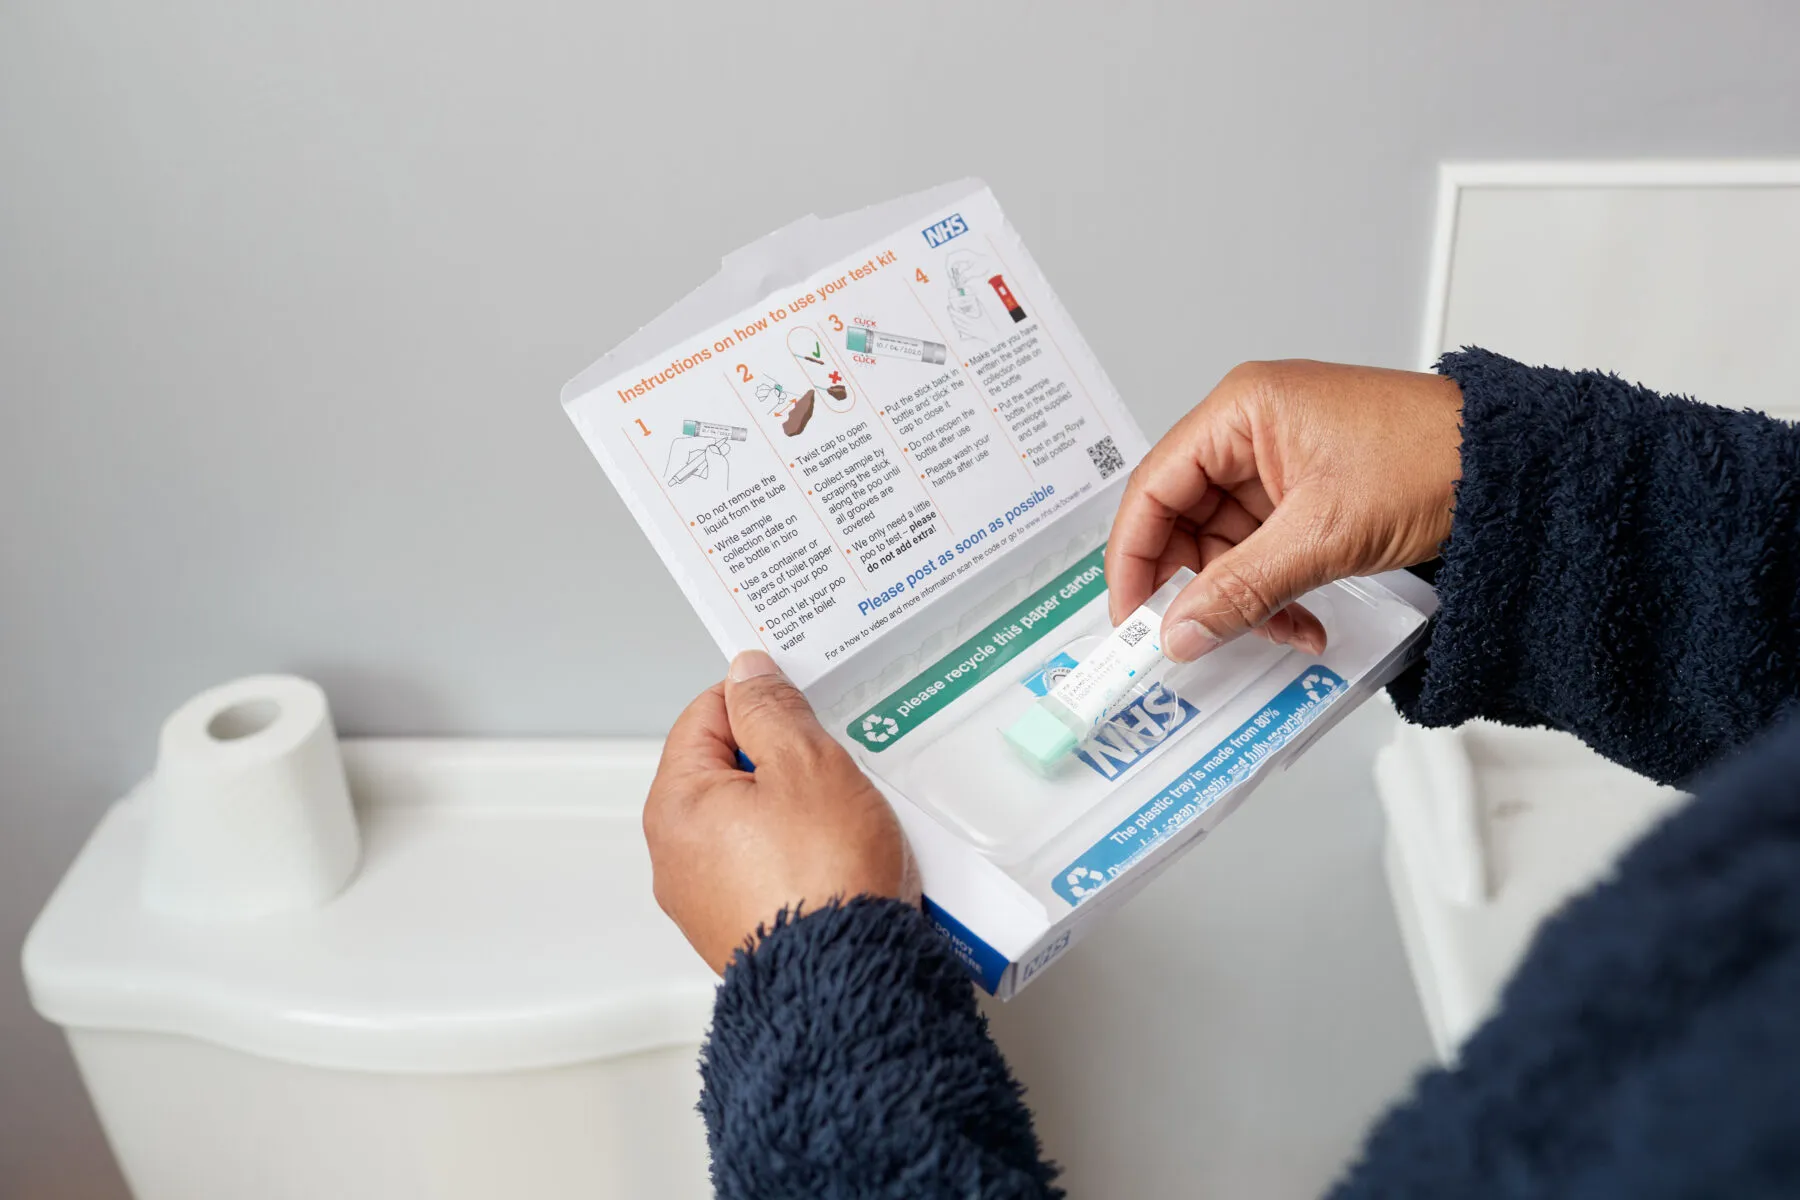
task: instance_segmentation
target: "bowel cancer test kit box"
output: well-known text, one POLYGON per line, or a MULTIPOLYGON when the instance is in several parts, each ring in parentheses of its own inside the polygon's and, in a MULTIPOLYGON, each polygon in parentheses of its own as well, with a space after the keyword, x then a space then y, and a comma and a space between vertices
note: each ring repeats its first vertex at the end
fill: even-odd
POLYGON ((927 914, 984 988, 1004 998, 1026 984, 1098 918, 1196 843, 1262 779, 1407 664, 1434 601, 1409 575, 1339 582, 1304 599, 1328 629, 1329 648, 1319 657, 1244 637, 1193 663, 1152 672, 1046 775, 1016 752, 1003 733, 1109 635, 1102 548, 1127 475, 1148 443, 986 186, 967 180, 832 219, 806 217, 725 258, 720 272, 564 388, 564 407, 722 651, 767 650, 894 805, 919 862, 927 914))

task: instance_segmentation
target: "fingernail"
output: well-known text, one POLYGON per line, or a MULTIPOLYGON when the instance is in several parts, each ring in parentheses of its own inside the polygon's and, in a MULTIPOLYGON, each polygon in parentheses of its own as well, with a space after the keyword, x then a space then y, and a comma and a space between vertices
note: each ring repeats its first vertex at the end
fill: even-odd
POLYGON ((733 659, 729 669, 729 680, 735 682, 740 682, 762 676, 780 674, 779 668, 770 655, 760 650, 748 650, 740 653, 733 659))
POLYGON ((1195 620, 1180 621, 1165 633, 1163 645, 1166 656, 1178 663, 1195 660, 1221 643, 1195 620))

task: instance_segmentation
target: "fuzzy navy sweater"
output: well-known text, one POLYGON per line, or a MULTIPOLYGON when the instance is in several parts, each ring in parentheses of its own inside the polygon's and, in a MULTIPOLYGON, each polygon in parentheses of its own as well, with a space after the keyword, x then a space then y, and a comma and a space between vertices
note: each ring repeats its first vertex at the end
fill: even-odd
MULTIPOLYGON (((1689 782, 1699 795, 1627 854, 1612 877, 1547 922, 1505 993, 1498 1013, 1469 1040, 1455 1069, 1429 1071, 1375 1130, 1337 1197, 1752 1197, 1800 1195, 1800 720, 1790 720, 1800 685, 1800 430, 1767 418, 1658 395, 1606 375, 1530 368, 1472 349, 1442 360, 1464 391, 1463 471, 1454 525, 1435 578, 1441 601, 1424 662, 1391 688, 1407 718, 1441 726, 1477 717, 1570 730, 1603 754, 1661 781, 1689 782)), ((866 898, 779 924, 726 972, 703 1062, 703 1101, 718 1195, 724 1198, 973 1198, 1058 1196, 1019 1088, 988 1035, 963 972, 915 910, 866 898)))

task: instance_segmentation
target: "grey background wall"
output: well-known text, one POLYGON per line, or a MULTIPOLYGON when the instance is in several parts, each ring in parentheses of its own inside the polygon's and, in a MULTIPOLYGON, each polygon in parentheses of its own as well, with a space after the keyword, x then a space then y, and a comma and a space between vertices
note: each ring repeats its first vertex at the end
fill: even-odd
MULTIPOLYGON (((326 685, 346 733, 653 734, 721 668, 714 651, 555 404, 560 383, 710 272, 719 255, 805 211, 834 212, 968 173, 989 180, 1148 432, 1161 432, 1237 359, 1291 354, 1409 365, 1418 338, 1435 164, 1440 158, 1800 154, 1800 12, 1780 3, 1478 3, 709 5, 384 4, 12 3, 0 7, 0 939, 7 958, 102 808, 150 766, 158 719, 200 686, 255 669, 298 670, 326 685)), ((1348 725, 1055 971, 997 1018, 1000 1035, 1044 1100, 1046 1135, 1087 1195, 1139 1160, 1136 1194, 1302 1195, 1335 1172, 1369 1118, 1426 1053, 1376 865, 1380 826, 1365 768, 1381 726, 1376 713, 1348 725), (1193 1092, 1193 1107, 1105 1147, 1082 1140, 1083 1114, 1159 1070, 1193 1092), (1153 985, 1208 1012, 1180 1046, 1100 1052, 1066 1045, 1071 1020, 1154 1024, 1153 985), (1164 964, 1150 947, 1168 937, 1193 950, 1164 964)), ((122 1196, 68 1060, 10 967, 0 970, 0 1194, 24 1200, 122 1196)))

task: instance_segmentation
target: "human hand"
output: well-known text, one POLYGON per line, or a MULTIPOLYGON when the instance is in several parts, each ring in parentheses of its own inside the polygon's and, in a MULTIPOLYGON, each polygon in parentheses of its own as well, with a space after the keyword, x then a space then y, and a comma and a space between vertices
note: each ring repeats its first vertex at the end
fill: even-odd
POLYGON ((1246 630, 1317 653, 1326 646, 1323 624, 1293 600, 1334 580, 1412 565, 1432 558, 1450 533, 1454 486, 1460 476, 1461 392, 1455 381, 1436 375, 1302 361, 1240 365, 1166 435, 1133 471, 1107 543, 1105 568, 1112 621, 1121 622, 1181 565, 1198 571, 1162 619, 1162 643, 1170 659, 1189 661, 1246 630))
POLYGON ((708 964, 722 975, 737 949, 751 943, 759 925, 768 925, 783 908, 819 908, 832 899, 869 895, 920 900, 913 860, 889 803, 820 724, 805 698, 761 651, 749 651, 734 658, 727 680, 701 694, 681 715, 669 733, 643 815, 658 902, 708 964), (741 748, 756 766, 754 774, 737 768, 734 752, 741 748))

